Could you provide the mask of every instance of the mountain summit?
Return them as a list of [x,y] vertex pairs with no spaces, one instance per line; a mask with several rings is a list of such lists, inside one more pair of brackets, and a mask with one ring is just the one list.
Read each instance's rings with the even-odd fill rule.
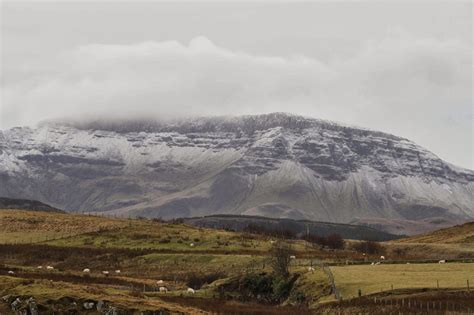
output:
[[168,218],[198,216],[213,214],[242,214],[337,222],[378,223],[386,226],[395,221],[400,233],[405,233],[403,222],[421,224],[427,229],[474,219],[474,172],[450,165],[425,149],[406,139],[384,133],[283,113],[234,117],[209,117],[167,121],[100,121],[84,123],[46,123],[35,129],[25,127],[6,130],[0,133],[0,196],[18,198],[35,199],[69,211],[91,211],[111,214]]

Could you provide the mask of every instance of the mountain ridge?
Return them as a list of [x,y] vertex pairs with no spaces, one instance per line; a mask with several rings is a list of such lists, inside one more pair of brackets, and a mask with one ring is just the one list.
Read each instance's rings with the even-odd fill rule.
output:
[[97,211],[113,214],[169,218],[223,214],[249,214],[344,223],[349,223],[356,217],[413,220],[440,217],[454,224],[474,217],[474,171],[452,166],[427,150],[406,139],[381,132],[340,125],[332,122],[281,113],[254,116],[194,118],[173,123],[144,121],[118,122],[83,122],[79,124],[54,122],[34,128],[13,128],[0,133],[0,195],[41,200],[69,211]]

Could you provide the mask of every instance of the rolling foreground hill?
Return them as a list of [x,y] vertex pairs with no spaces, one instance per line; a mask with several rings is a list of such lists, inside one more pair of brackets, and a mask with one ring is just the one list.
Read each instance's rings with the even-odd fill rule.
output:
[[474,172],[452,166],[409,140],[391,135],[288,114],[277,113],[255,116],[200,118],[169,122],[136,121],[126,122],[56,123],[44,124],[37,128],[14,128],[0,133],[0,196],[38,200],[68,211],[95,211],[126,216],[138,216],[170,218],[200,216],[216,214],[236,214],[345,223],[352,222],[363,224],[377,218],[390,227],[392,219],[407,222],[425,221],[421,232],[474,219]]
[[[362,310],[369,314],[388,313],[400,313],[400,307],[408,308],[402,314],[424,313],[427,301],[440,309],[468,313],[474,306],[474,292],[467,290],[466,281],[473,281],[474,267],[472,251],[457,251],[460,259],[443,264],[438,263],[438,259],[446,259],[446,247],[433,247],[427,257],[416,245],[393,242],[379,243],[380,249],[386,258],[382,265],[372,265],[380,256],[379,252],[367,252],[356,246],[358,241],[346,241],[343,248],[333,249],[302,240],[277,238],[273,236],[202,228],[174,222],[163,222],[159,220],[112,218],[88,215],[6,209],[0,209],[0,314],[237,314],[281,315],[298,314],[358,314]],[[288,249],[288,276],[281,278],[274,267],[275,252],[281,245]],[[411,299],[411,305],[400,303],[400,299]],[[344,300],[336,301],[338,293]]]

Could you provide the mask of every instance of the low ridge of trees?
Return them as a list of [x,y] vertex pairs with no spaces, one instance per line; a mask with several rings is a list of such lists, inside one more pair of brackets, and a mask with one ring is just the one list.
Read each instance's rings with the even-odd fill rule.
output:
[[313,244],[316,244],[325,247],[333,249],[343,249],[345,244],[344,239],[338,234],[331,234],[327,236],[319,236],[310,234],[304,236],[303,239]]
[[367,240],[368,241],[364,241],[356,243],[352,245],[352,249],[353,249],[359,252],[371,255],[375,255],[384,254],[385,252],[385,248],[380,244],[378,242]]

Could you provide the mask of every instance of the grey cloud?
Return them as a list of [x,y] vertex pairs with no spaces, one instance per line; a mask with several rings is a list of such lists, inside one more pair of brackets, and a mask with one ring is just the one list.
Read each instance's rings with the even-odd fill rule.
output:
[[[157,42],[151,41],[127,45],[109,45],[97,44],[81,46],[71,51],[62,52],[54,61],[40,65],[31,64],[12,80],[3,82],[2,127],[33,124],[41,120],[66,117],[152,117],[196,115],[249,114],[277,111],[291,112],[355,124],[391,132],[414,139],[437,151],[443,144],[423,135],[426,130],[435,131],[446,118],[455,119],[457,126],[444,125],[445,131],[449,136],[470,141],[466,134],[472,121],[471,76],[472,67],[471,48],[462,42],[416,38],[402,32],[383,40],[370,42],[359,53],[345,59],[325,63],[315,58],[300,56],[285,57],[256,55],[217,46],[205,37],[196,37],[188,44],[172,41]],[[453,110],[471,115],[471,120],[450,115]],[[460,163],[469,167],[469,155]],[[452,146],[451,150],[458,150],[457,154],[461,155],[460,148]]]

